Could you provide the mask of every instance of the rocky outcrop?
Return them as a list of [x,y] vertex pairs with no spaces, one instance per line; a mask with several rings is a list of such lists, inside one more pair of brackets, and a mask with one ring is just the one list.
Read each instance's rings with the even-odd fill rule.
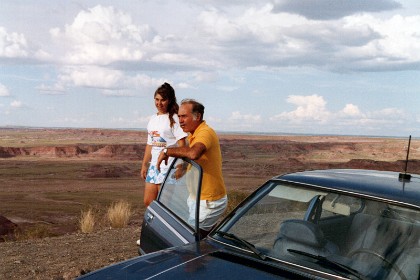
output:
[[44,158],[70,158],[74,157],[81,158],[111,158],[133,160],[137,160],[142,158],[144,150],[144,145],[132,145],[128,144],[124,145],[115,144],[107,145],[92,145],[82,144],[80,145],[52,146],[20,147],[0,147],[0,158],[9,158],[26,156]]
[[4,147],[0,147],[0,158],[8,158],[23,155],[21,154],[26,154],[26,149],[24,148],[5,147]]
[[9,240],[13,237],[14,233],[17,228],[17,225],[5,217],[0,215],[0,242],[5,242],[3,241]]
[[101,157],[117,157],[131,159],[141,159],[144,151],[144,145],[106,145],[89,154],[92,156]]

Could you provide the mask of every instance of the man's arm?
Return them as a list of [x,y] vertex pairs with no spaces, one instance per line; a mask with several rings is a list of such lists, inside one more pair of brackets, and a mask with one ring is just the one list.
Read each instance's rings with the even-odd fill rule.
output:
[[167,148],[167,151],[165,155],[162,150],[160,154],[157,163],[157,167],[160,172],[160,165],[162,161],[165,161],[165,165],[166,164],[169,157],[176,157],[181,158],[183,157],[188,158],[192,160],[195,160],[199,158],[203,155],[206,150],[206,146],[200,142],[197,142],[191,147],[186,146],[182,147]]

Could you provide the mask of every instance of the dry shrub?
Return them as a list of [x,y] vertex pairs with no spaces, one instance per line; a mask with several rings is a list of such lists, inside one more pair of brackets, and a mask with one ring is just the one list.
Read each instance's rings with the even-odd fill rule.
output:
[[112,204],[108,209],[107,213],[107,217],[109,221],[112,228],[122,228],[128,225],[129,220],[132,214],[130,202],[129,204],[127,201],[121,200],[117,202]]
[[82,233],[92,233],[94,230],[96,222],[95,220],[95,216],[92,209],[88,209],[87,211],[82,211],[80,220],[79,221],[79,226]]
[[28,240],[42,238],[53,236],[48,226],[44,224],[35,224],[22,230],[16,230],[15,233],[15,240]]

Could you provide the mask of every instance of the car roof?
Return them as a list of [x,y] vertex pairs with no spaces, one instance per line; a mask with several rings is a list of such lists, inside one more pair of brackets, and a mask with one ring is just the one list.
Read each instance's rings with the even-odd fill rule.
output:
[[411,204],[420,207],[420,175],[411,174],[411,180],[400,180],[398,172],[355,169],[328,169],[326,170],[318,170],[299,172],[277,176],[272,180],[282,180],[297,183],[311,185],[320,187],[333,189],[346,192],[358,193],[369,196]]

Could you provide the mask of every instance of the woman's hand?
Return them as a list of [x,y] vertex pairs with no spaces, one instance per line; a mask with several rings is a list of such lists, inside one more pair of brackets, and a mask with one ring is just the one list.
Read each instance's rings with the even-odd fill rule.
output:
[[148,170],[147,166],[144,166],[142,165],[141,171],[140,171],[142,179],[144,179],[145,181],[147,174],[147,170]]

